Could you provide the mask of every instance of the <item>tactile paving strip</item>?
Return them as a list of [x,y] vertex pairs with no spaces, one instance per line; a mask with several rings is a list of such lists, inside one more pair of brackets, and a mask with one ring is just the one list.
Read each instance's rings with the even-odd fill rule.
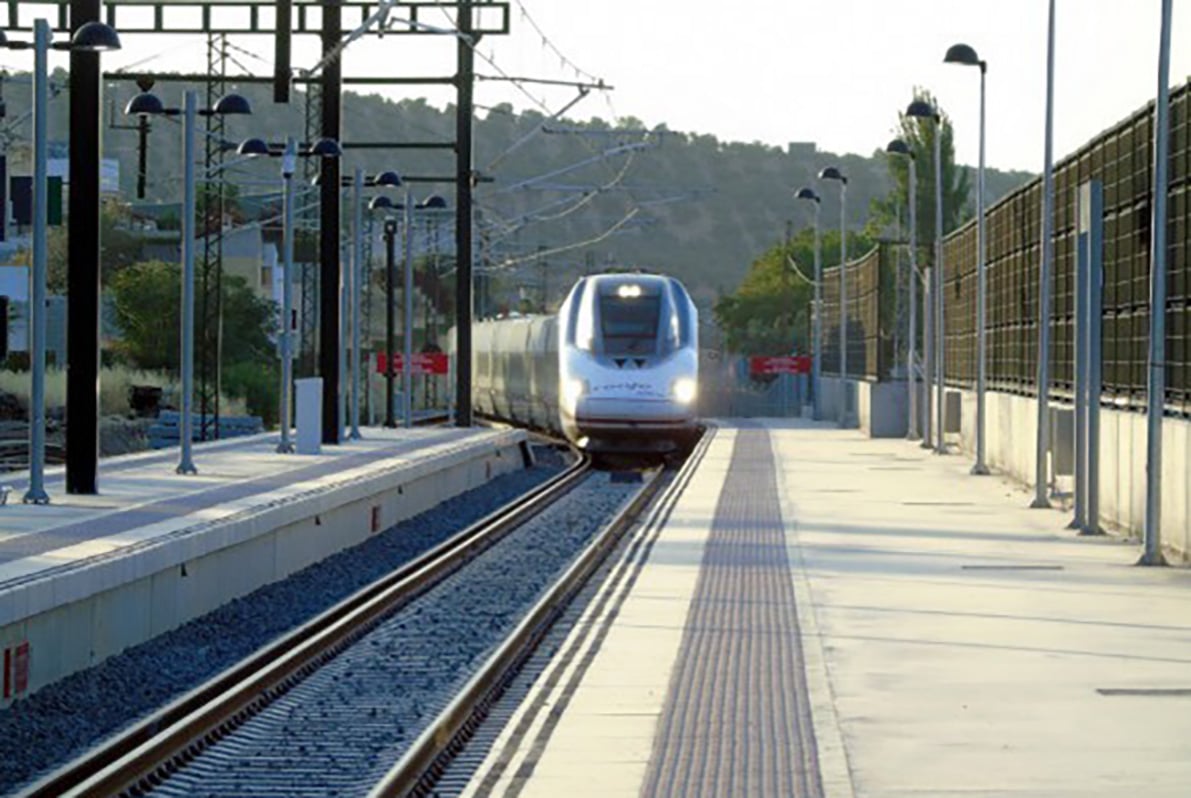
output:
[[766,430],[742,429],[737,436],[727,481],[717,507],[667,701],[659,723],[642,795],[654,798],[665,796],[774,796],[807,798],[823,796],[803,664],[793,585],[787,555],[770,443]]

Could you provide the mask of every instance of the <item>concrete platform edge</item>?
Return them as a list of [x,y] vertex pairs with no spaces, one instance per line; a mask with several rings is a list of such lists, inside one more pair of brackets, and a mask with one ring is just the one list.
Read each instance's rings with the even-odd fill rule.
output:
[[[28,687],[25,695],[178,626],[217,607],[368,538],[375,517],[382,530],[524,464],[520,450],[525,434],[519,431],[496,433],[477,442],[448,444],[422,458],[383,461],[322,480],[297,485],[227,505],[228,513],[187,523],[187,519],[142,527],[137,543],[9,583],[0,589],[0,646],[29,645]],[[4,698],[0,706],[8,706],[14,698]]]

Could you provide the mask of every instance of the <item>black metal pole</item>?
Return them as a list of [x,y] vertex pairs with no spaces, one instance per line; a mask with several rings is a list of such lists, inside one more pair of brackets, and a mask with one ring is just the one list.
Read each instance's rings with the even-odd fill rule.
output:
[[138,128],[138,154],[137,199],[145,199],[147,186],[147,159],[148,137],[150,126],[148,115],[143,115],[139,117]]
[[395,271],[395,248],[396,220],[385,220],[384,235],[386,246],[385,332],[386,336],[385,357],[386,406],[384,426],[392,428],[397,427],[394,412],[394,383],[393,356],[395,345],[394,288],[396,278]]
[[472,423],[472,386],[471,377],[472,355],[472,194],[474,180],[472,168],[473,89],[474,79],[474,49],[476,38],[473,29],[472,4],[470,0],[461,0],[458,11],[459,38],[457,44],[456,188],[457,193],[456,226],[457,277],[456,296],[456,425],[469,428]]
[[[342,277],[340,263],[340,159],[324,157],[321,161],[320,187],[319,373],[323,381],[322,414],[322,444],[339,444],[341,435],[339,368],[340,362]],[[321,136],[337,141],[341,140],[341,109],[342,69],[340,59],[334,58],[326,65],[322,74]],[[341,0],[329,0],[323,7],[322,49],[325,55],[339,46],[342,35],[342,13]]]
[[[100,215],[101,99],[100,53],[74,50],[70,55],[70,94],[68,267],[67,276],[69,319],[67,334],[67,390],[66,491],[70,494],[92,494],[97,493],[99,388]],[[71,0],[70,9],[71,34],[88,21],[100,21],[100,0]]]

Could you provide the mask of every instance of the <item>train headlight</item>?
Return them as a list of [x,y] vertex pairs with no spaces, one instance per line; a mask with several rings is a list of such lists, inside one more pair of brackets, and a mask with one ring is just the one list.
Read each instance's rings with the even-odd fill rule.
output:
[[568,404],[574,405],[587,391],[587,386],[586,381],[579,379],[570,379],[565,382],[564,389],[564,397]]
[[676,379],[672,387],[672,396],[679,402],[683,404],[689,404],[694,401],[697,394],[697,384],[695,380],[688,377]]

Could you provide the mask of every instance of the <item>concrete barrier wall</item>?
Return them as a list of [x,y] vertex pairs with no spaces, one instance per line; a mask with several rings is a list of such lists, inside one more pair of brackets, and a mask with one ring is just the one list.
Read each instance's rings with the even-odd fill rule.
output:
[[[907,411],[908,396],[906,382],[871,382],[864,380],[849,380],[847,384],[852,412],[848,422],[849,427],[858,429],[868,437],[904,437],[907,432]],[[841,382],[838,378],[825,376],[820,379],[823,389],[822,416],[825,421],[838,419]]]
[[[839,405],[843,383],[839,378],[822,375],[820,381],[822,395],[820,405],[821,420],[832,422],[838,421],[839,415]],[[850,394],[850,405],[855,411],[856,405],[856,382],[850,379],[846,384]],[[852,415],[848,420],[848,426],[853,428],[857,426],[856,415],[854,411]]]
[[906,382],[884,382],[874,383],[861,381],[857,384],[858,392],[859,426],[864,433],[873,438],[888,438],[905,437],[908,429],[908,398]]
[[53,575],[13,591],[4,598],[13,599],[0,626],[0,650],[26,643],[30,652],[28,693],[181,625],[232,600],[285,577],[502,474],[523,468],[523,433],[514,431],[501,436],[494,444],[471,446],[427,460],[407,462],[396,468],[379,467],[357,479],[325,489],[315,489],[199,529],[127,553],[118,552],[69,573]]
[[[1140,538],[1144,529],[1146,478],[1146,415],[1102,407],[1100,415],[1100,503],[1101,525]],[[1035,478],[1035,460],[1037,403],[1036,398],[991,391],[986,393],[986,443],[988,464],[1031,486]],[[1185,560],[1191,554],[1191,441],[1191,423],[1184,419],[1166,418],[1163,423],[1162,510],[1161,534],[1164,544]],[[964,390],[962,394],[962,431],[959,441],[965,454],[973,455],[975,446],[975,392]],[[1070,408],[1067,403],[1052,403],[1053,407]]]

